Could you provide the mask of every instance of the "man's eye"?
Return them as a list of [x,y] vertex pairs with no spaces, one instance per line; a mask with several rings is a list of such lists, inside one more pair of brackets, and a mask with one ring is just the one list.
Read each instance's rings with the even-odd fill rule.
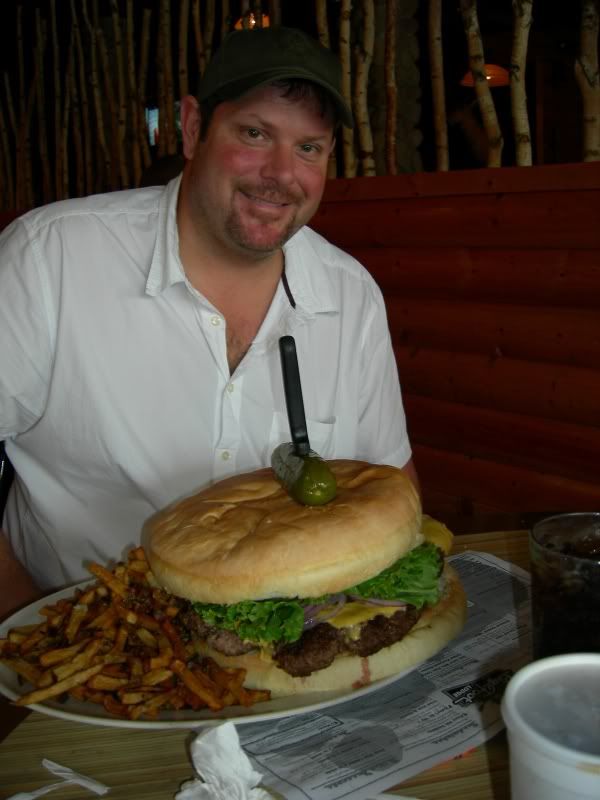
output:
[[309,154],[316,154],[320,152],[320,147],[319,149],[316,145],[310,144],[303,144],[302,146],[301,144],[301,149],[304,153]]
[[249,138],[256,139],[260,137],[261,133],[258,129],[254,128],[249,128],[245,130]]

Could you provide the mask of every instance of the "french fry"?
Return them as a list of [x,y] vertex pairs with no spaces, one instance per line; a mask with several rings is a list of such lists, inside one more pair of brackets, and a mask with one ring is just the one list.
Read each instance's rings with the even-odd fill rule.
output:
[[128,590],[126,585],[118,578],[114,576],[111,572],[102,566],[96,563],[93,563],[88,566],[89,571],[102,581],[113,593],[123,598],[127,597]]
[[96,596],[96,589],[97,588],[93,587],[88,590],[82,593],[78,600],[79,604],[87,605],[91,605],[94,601]]
[[149,568],[147,560],[130,560],[127,565],[127,569],[132,572],[141,573],[145,575]]
[[77,603],[72,610],[65,631],[65,637],[68,643],[70,644],[74,642],[76,635],[88,612],[88,606],[80,603]]
[[129,634],[129,632],[126,626],[122,625],[117,630],[113,646],[111,649],[111,652],[116,653],[121,652],[124,650]]
[[187,657],[187,652],[184,643],[183,643],[179,634],[170,619],[165,619],[162,623],[162,629],[171,644],[176,659],[183,661],[185,661]]
[[113,695],[109,693],[107,693],[102,704],[107,712],[119,717],[127,718],[129,715],[129,709],[124,705],[115,699]]
[[129,551],[128,556],[128,562],[137,560],[140,561],[144,561],[148,566],[147,558],[143,547],[139,546]]
[[67,647],[48,650],[41,654],[39,658],[39,663],[45,667],[51,666],[68,660],[73,657],[89,643],[91,639],[82,639],[81,641]]
[[16,705],[21,706],[39,703],[67,692],[74,687],[84,683],[94,675],[101,671],[102,663],[74,673],[67,678],[56,683],[46,688],[35,690],[19,697],[15,702]]
[[29,625],[21,626],[11,629],[9,632],[7,639],[11,642],[20,644],[32,633],[38,628],[38,624],[33,624]]
[[25,654],[41,643],[47,636],[47,630],[48,626],[46,621],[36,626],[25,638],[20,644],[20,653]]
[[85,627],[94,629],[99,628],[106,629],[113,625],[117,617],[116,609],[112,606],[111,606],[94,618],[86,622]]
[[122,678],[112,677],[101,673],[95,675],[87,682],[87,686],[92,689],[104,691],[113,691],[127,685],[129,681],[128,677]]
[[11,659],[5,658],[0,658],[0,662],[11,669],[30,683],[35,686],[37,686],[42,673],[37,667],[26,660],[22,658],[15,658]]
[[144,628],[136,628],[135,632],[137,636],[144,645],[154,650],[158,649],[158,640],[151,632]]
[[[199,697],[211,710],[216,711],[222,710],[223,706],[215,689],[219,689],[206,675],[204,680],[187,668],[184,663],[175,658],[171,663],[170,668],[174,672],[181,678],[185,685],[191,692]],[[206,683],[212,684],[208,687]]]
[[127,691],[119,694],[120,699],[122,704],[126,705],[134,705],[145,702],[147,700],[152,696],[152,692],[142,691]]
[[131,719],[138,719],[142,716],[154,715],[162,707],[168,704],[175,699],[176,694],[176,690],[170,690],[156,695],[152,698],[136,705],[132,708],[129,715]]
[[171,670],[161,668],[155,669],[145,673],[142,677],[142,685],[145,686],[155,685],[169,679],[174,674]]
[[152,631],[156,631],[160,629],[160,625],[158,621],[146,614],[141,613],[137,613],[132,610],[126,608],[120,604],[116,604],[117,613],[119,617],[131,625],[143,627]]
[[53,671],[56,678],[59,681],[67,678],[74,673],[89,665],[102,646],[101,640],[92,640],[85,648],[82,652],[77,655],[68,663],[53,667]]
[[91,585],[42,608],[39,623],[14,627],[0,642],[0,661],[35,688],[18,698],[17,705],[28,705],[61,696],[102,705],[106,712],[127,719],[155,719],[163,709],[220,710],[227,705],[248,705],[268,699],[268,693],[244,687],[245,670],[220,667],[216,662],[203,656],[193,640],[184,635],[177,617],[185,605],[159,586],[151,572],[143,550],[140,546],[130,552],[126,561],[110,569],[92,563],[90,570],[97,580]]

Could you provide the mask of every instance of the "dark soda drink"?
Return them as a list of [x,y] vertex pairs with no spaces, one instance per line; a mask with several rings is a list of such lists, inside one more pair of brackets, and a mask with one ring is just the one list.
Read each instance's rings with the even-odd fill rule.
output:
[[535,658],[574,652],[600,652],[600,512],[565,514],[550,517],[536,524],[530,535],[533,654]]

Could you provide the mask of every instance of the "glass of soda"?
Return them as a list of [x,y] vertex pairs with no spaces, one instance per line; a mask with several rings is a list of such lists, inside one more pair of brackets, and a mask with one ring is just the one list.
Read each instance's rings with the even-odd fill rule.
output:
[[600,512],[584,512],[555,515],[542,520],[533,526],[529,538],[532,582],[531,586],[533,653],[535,659],[561,654],[577,652],[600,653]]

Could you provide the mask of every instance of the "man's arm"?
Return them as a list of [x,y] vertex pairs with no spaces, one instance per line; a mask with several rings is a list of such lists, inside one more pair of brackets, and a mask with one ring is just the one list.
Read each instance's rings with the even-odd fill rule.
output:
[[3,589],[0,593],[0,619],[7,617],[11,612],[39,597],[42,593],[23,566],[14,555],[4,531],[0,530],[0,585]]

